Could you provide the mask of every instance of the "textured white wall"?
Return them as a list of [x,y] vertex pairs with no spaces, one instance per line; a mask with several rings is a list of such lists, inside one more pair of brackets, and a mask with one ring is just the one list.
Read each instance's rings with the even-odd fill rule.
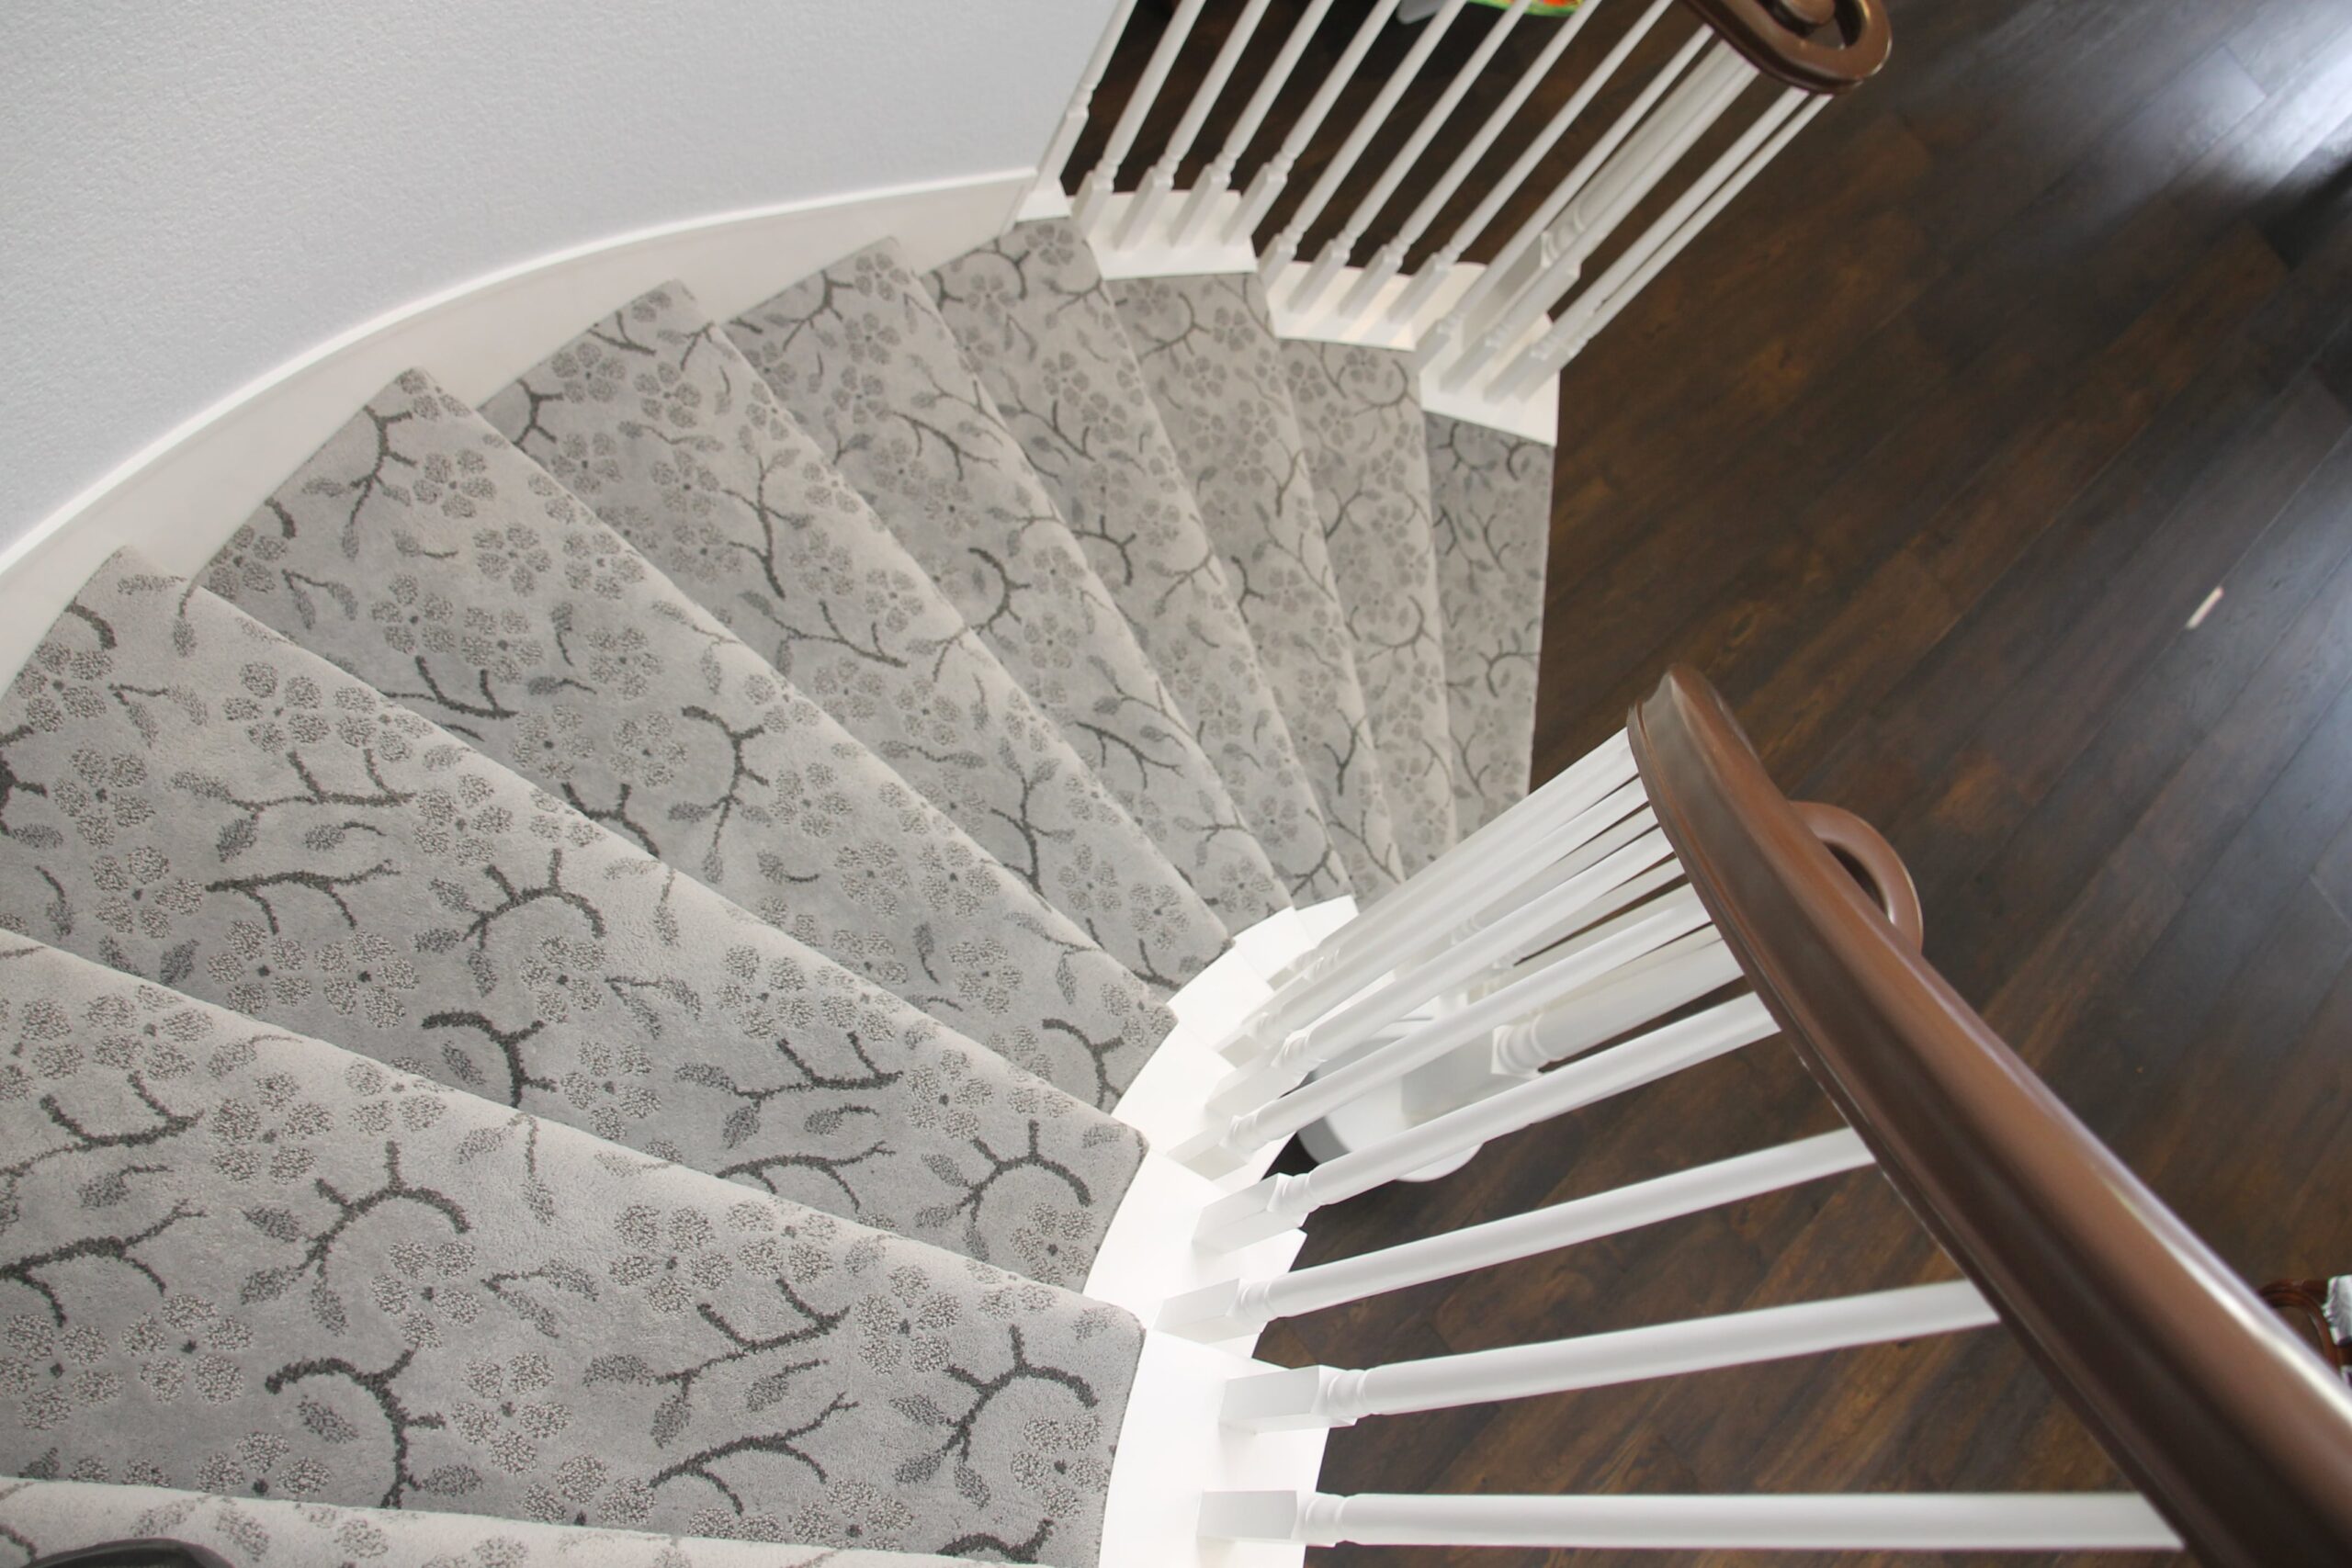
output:
[[17,0],[0,7],[0,547],[179,423],[289,357],[380,313],[497,268],[615,234],[718,212],[1029,166],[1042,152],[1111,8],[1108,0]]

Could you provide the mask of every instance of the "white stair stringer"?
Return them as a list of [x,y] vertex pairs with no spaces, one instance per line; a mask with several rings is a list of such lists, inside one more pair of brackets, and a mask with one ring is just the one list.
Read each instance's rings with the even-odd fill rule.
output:
[[[1100,1560],[1107,1568],[1298,1568],[1305,1549],[1292,1544],[1205,1540],[1196,1530],[1201,1497],[1208,1492],[1271,1486],[1314,1490],[1328,1435],[1324,1431],[1244,1432],[1225,1427],[1220,1415],[1227,1383],[1276,1369],[1251,1358],[1258,1331],[1210,1346],[1149,1328],[1168,1301],[1234,1276],[1278,1276],[1291,1269],[1306,1238],[1295,1228],[1233,1252],[1204,1252],[1193,1240],[1207,1205],[1263,1175],[1282,1145],[1279,1140],[1259,1151],[1233,1175],[1213,1182],[1160,1154],[1148,1154],[1107,1234],[1084,1286],[1084,1294],[1125,1308],[1147,1325],[1146,1340],[1114,1452]],[[1206,1097],[1230,1066],[1212,1049],[1272,994],[1271,977],[1354,917],[1354,900],[1344,897],[1276,914],[1239,933],[1228,951],[1169,1001],[1180,1022],[1121,1099],[1114,1113],[1162,1148],[1172,1148],[1206,1126]]]

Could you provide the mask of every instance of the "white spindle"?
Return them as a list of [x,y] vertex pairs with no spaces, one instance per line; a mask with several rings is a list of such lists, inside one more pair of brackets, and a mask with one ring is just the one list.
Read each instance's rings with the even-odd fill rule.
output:
[[1144,233],[1173,189],[1181,165],[1261,20],[1271,0],[1250,0],[1233,25],[1160,156],[1135,191],[1117,236],[1119,244],[1134,244]]
[[1283,1032],[1340,1004],[1468,916],[1640,805],[1640,788],[1628,747],[1622,734],[1449,850],[1368,912],[1342,928],[1278,979],[1277,992],[1225,1052],[1244,1058],[1276,1043]]
[[1485,877],[1494,867],[1510,863],[1538,838],[1583,811],[1613,789],[1641,788],[1625,731],[1620,731],[1441,854],[1367,913],[1344,925],[1316,948],[1271,978],[1283,987],[1351,952],[1368,934],[1396,923],[1429,924],[1428,905],[1457,883]]
[[1584,263],[1757,77],[1755,70],[1726,47],[1717,46],[1652,118],[1628,138],[1620,154],[1600,169],[1551,230],[1559,243],[1559,255],[1521,288],[1485,332],[1475,364],[1468,356],[1449,370],[1442,382],[1454,388],[1499,367],[1519,339],[1580,276]]
[[[1657,830],[1655,814],[1646,805],[1590,841],[1520,883],[1464,921],[1457,933],[1457,940],[1465,939],[1514,918],[1621,848]],[[1666,863],[1679,874],[1679,863],[1668,859]],[[1597,910],[1595,919],[1608,910]]]
[[1271,1322],[1555,1250],[1869,1166],[1872,1158],[1856,1133],[1841,1130],[1462,1229],[1274,1277],[1226,1281],[1169,1300],[1155,1327],[1211,1341],[1250,1333]]
[[1247,241],[1276,200],[1296,162],[1329,113],[1351,75],[1396,7],[1397,0],[1375,0],[1352,39],[1301,115],[1286,133],[1276,153],[1256,174],[1224,236],[1228,243]]
[[1272,287],[1295,254],[1306,231],[1321,214],[1340,182],[1347,176],[1468,0],[1443,0],[1438,11],[1424,26],[1422,33],[1374,99],[1292,216],[1259,260],[1261,275]]
[[1605,130],[1535,212],[1513,234],[1459,299],[1424,338],[1416,358],[1426,367],[1451,344],[1459,343],[1465,363],[1473,358],[1469,339],[1481,309],[1505,279],[1513,276],[1564,209],[1582,196],[1588,186],[1638,129],[1663,124],[1669,131],[1683,118],[1657,106],[1672,88],[1680,105],[1695,84],[1713,77],[1690,69],[1713,37],[1702,29],[1685,41],[1667,63],[1647,81],[1626,109]]
[[1331,5],[1333,0],[1311,0],[1212,161],[1198,177],[1174,223],[1174,238],[1179,244],[1188,244],[1197,238],[1213,212],[1218,197],[1227,193],[1239,160],[1257,133]]
[[1644,1381],[1991,1325],[1999,1317],[1972,1282],[1960,1280],[1677,1322],[1535,1344],[1394,1363],[1362,1371],[1311,1367],[1251,1375],[1227,1384],[1222,1416],[1227,1425],[1259,1431],[1345,1427],[1363,1418],[1474,1404]]
[[1436,1018],[1339,1067],[1176,1147],[1171,1156],[1204,1175],[1219,1179],[1240,1168],[1253,1152],[1330,1114],[1365,1094],[1484,1036],[1506,1021],[1562,999],[1619,965],[1704,924],[1707,918],[1694,893],[1686,888],[1645,905],[1622,926],[1574,955]]
[[1716,188],[1697,210],[1686,218],[1663,243],[1650,245],[1641,265],[1623,281],[1604,293],[1597,283],[1593,292],[1598,297],[1571,333],[1561,333],[1556,327],[1525,355],[1530,372],[1518,379],[1526,388],[1556,374],[1672,261],[1825,107],[1829,99],[1791,89],[1781,101],[1779,128],[1769,143]]
[[1295,1069],[1298,1076],[1358,1046],[1431,998],[1458,987],[1491,966],[1577,931],[1598,898],[1672,855],[1664,835],[1654,829],[1635,835],[1516,912],[1397,970],[1392,977],[1340,1010],[1291,1032],[1271,1055],[1266,1066]]
[[1181,0],[1112,130],[1102,154],[1080,188],[1074,206],[1079,223],[1090,229],[1100,221],[1102,206],[1114,193],[1118,172],[1207,0]]
[[[1555,25],[1550,39],[1407,218],[1391,239],[1380,247],[1340,307],[1340,317],[1351,320],[1368,309],[1387,281],[1401,270],[1406,255],[1457,191],[1584,26],[1600,8],[1600,0],[1589,0]],[[1507,176],[1507,189],[1517,185],[1517,177]],[[1400,319],[1409,319],[1410,310],[1399,310]],[[1522,160],[1531,169],[1533,164],[1522,152]],[[1566,122],[1555,117],[1562,131]],[[1672,0],[1660,0],[1657,11]],[[1433,276],[1428,287],[1437,287]]]
[[1085,69],[1078,87],[1041,164],[1036,190],[1059,196],[1061,177],[1088,119],[1092,98],[1137,0],[1119,0]]
[[1743,971],[1719,934],[1711,928],[1690,932],[1636,958],[1544,1011],[1497,1031],[1493,1044],[1493,1068],[1498,1075],[1527,1077],[1739,979]]
[[[1574,93],[1438,251],[1421,265],[1392,311],[1393,320],[1411,321],[1426,305],[1451,269],[1502,209],[1657,23],[1673,6],[1677,0],[1654,0],[1650,6],[1614,45]],[[1578,19],[1590,12],[1599,0],[1577,13]]]
[[1566,364],[1614,313],[1684,246],[1704,223],[1787,141],[1776,134],[1788,128],[1797,107],[1813,95],[1788,88],[1733,141],[1685,191],[1576,299],[1544,334],[1495,378],[1492,390],[1498,399],[1518,396]]
[[1292,1229],[1317,1208],[1351,1197],[1475,1148],[1481,1144],[1721,1055],[1774,1033],[1776,1027],[1764,1005],[1750,994],[1672,1021],[1635,1038],[1329,1161],[1300,1176],[1272,1175],[1208,1206],[1197,1226],[1197,1241],[1207,1250],[1231,1250]]
[[1337,1495],[1291,1492],[1212,1492],[1204,1496],[1199,1530],[1209,1538],[1309,1544],[1428,1545],[1713,1551],[2180,1551],[2183,1542],[2151,1504],[2133,1494],[1937,1494],[1492,1495]]
[[1512,0],[1503,16],[1490,26],[1487,33],[1434,104],[1424,113],[1403,146],[1388,157],[1381,177],[1351,213],[1338,234],[1329,241],[1289,301],[1294,310],[1311,310],[1351,259],[1364,232],[1391,198],[1399,184],[1462,100],[1533,0]]

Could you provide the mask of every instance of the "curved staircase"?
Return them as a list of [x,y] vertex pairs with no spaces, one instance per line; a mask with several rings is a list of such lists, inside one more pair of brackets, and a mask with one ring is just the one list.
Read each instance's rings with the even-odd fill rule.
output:
[[[2231,1281],[2037,1090],[1986,1088],[2016,1063],[1923,968],[1901,863],[1860,823],[1781,802],[1695,680],[1672,676],[1622,736],[1529,795],[1550,468],[1545,442],[1426,400],[1467,353],[1277,329],[1328,286],[1372,299],[1398,269],[1272,271],[1106,265],[1105,234],[1146,230],[1173,178],[1116,194],[1107,180],[926,272],[888,239],[718,310],[676,281],[616,299],[476,407],[418,367],[372,395],[192,573],[122,549],[76,589],[0,700],[0,1543],[8,1562],[152,1537],[243,1563],[533,1564],[1294,1563],[1313,1541],[1804,1547],[2204,1546],[2234,1562],[2352,1538],[2321,1483],[2352,1431],[2352,1403],[2241,1310]],[[1333,1498],[1313,1489],[1324,1431],[1359,1419],[2003,1322],[2030,1338],[2150,1498]],[[1248,1354],[1268,1321],[1877,1164],[1970,1276],[1940,1286],[1364,1371],[1267,1368]],[[1289,1268],[1316,1207],[1460,1166],[1487,1140],[1780,1032],[1795,1038],[1854,1129],[1305,1271]],[[2276,1485],[2177,1462],[2148,1391],[2206,1391],[2216,1333],[2252,1359]],[[2107,1228],[2116,1279],[2199,1308],[2145,1328],[2145,1359],[2100,1358],[2091,1310],[2049,1271]],[[1703,75],[1777,21],[1733,0],[1697,8],[1725,39]],[[2056,1191],[2036,1268],[2012,1266],[2018,1198]],[[1875,1027],[1924,1066],[1906,1078],[1855,1042]],[[1324,1163],[1268,1174],[1295,1133]],[[2236,1434],[2254,1395],[2210,1414]]]

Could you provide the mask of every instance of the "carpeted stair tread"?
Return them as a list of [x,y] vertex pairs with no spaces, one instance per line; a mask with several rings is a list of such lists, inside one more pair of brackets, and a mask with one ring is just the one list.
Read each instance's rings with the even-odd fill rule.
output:
[[705,1535],[967,1551],[984,1540],[1050,1563],[1091,1563],[1099,1537],[1105,1473],[1142,1342],[1141,1326],[1120,1310],[642,1155],[29,942],[0,948],[0,1027],[13,1046],[0,1107],[6,1223],[0,1230],[0,1468],[12,1473]]
[[1305,769],[1225,576],[1091,252],[1071,221],[1026,222],[927,276],[934,299],[1058,510],[1183,710],[1237,806],[1295,899],[1303,905],[1346,894],[1351,886]]
[[1187,982],[1224,949],[1227,931],[904,549],[780,405],[765,383],[677,285],[653,291],[577,337],[488,403],[485,417],[666,573],[673,585],[736,633],[1110,954],[1163,994]]
[[1409,356],[1399,352],[1355,344],[1292,340],[1282,344],[1282,355],[1313,470],[1315,493],[1362,682],[1405,871],[1409,874],[1432,861],[1456,840],[1444,637],[1433,547],[1426,423]]
[[1263,296],[1253,274],[1119,280],[1110,285],[1121,318],[1207,529],[1221,555],[1232,593],[1306,767],[1359,901],[1369,903],[1403,875],[1389,802],[1370,739],[1364,699],[1315,502],[1309,467]]
[[991,857],[465,404],[414,370],[380,393],[282,486],[200,578],[209,588],[291,638],[425,715],[580,810],[820,952],[1076,1096],[1109,1109],[1174,1021],[1144,986]]
[[0,1564],[15,1568],[37,1558],[129,1539],[164,1538],[208,1549],[232,1564],[338,1565],[371,1568],[944,1568],[953,1561],[934,1556],[681,1537],[501,1519],[422,1509],[376,1509],[97,1483],[18,1479],[0,1482]]
[[[1079,1280],[1142,1156],[1138,1135],[828,961],[211,594],[120,553],[61,616],[0,706],[0,923],[106,963],[668,1158],[1004,1265]],[[1058,1232],[1052,1256],[1031,1244],[1041,1222]]]
[[786,406],[866,498],[976,629],[1233,931],[1289,906],[1289,897],[1173,698],[1069,529],[920,280],[906,267],[895,243],[887,241],[845,258],[738,317],[727,328]]
[[1555,450],[1553,446],[1434,413],[1427,418],[1433,533],[1443,623],[1457,829],[1466,835],[1526,795],[1532,761]]

